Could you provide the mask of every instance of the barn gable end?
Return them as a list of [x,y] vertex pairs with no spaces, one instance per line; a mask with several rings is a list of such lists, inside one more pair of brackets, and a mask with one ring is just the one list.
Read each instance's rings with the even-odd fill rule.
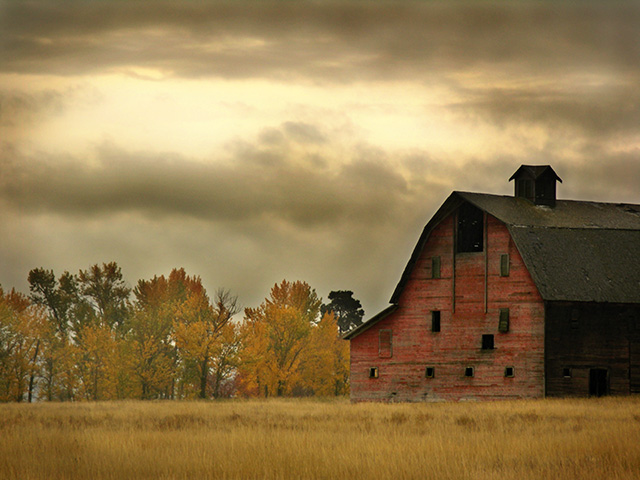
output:
[[[547,182],[554,181],[553,205],[536,203],[526,198],[459,192],[453,192],[426,225],[392,296],[391,306],[344,337],[351,341],[351,393],[353,401],[422,401],[543,397],[547,395],[582,395],[608,393],[629,393],[640,386],[640,334],[631,333],[640,320],[640,216],[635,213],[637,206],[555,200],[555,180],[561,181],[550,167],[523,166],[512,178],[532,172]],[[573,330],[566,311],[579,311],[584,323],[580,334]],[[612,249],[626,247],[625,253],[616,258]],[[583,246],[576,256],[570,252]],[[575,374],[567,378],[567,367]]]

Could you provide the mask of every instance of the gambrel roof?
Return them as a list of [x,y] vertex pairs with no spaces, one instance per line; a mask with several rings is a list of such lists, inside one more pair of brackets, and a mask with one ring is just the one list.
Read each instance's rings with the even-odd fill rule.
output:
[[433,228],[463,203],[468,202],[505,223],[543,299],[549,301],[605,302],[612,303],[640,303],[640,205],[558,200],[554,208],[534,204],[523,198],[464,192],[453,192],[426,226],[391,299],[391,303],[396,303],[423,248]]

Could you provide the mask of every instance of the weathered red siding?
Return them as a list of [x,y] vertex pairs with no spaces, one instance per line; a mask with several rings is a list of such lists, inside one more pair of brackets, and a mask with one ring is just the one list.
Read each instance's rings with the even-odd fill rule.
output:
[[[423,401],[544,397],[544,304],[504,224],[487,214],[485,240],[486,252],[455,254],[455,280],[454,282],[453,215],[446,218],[432,232],[398,301],[398,310],[351,340],[351,397],[353,401]],[[379,333],[381,329],[392,330],[392,357],[383,359],[379,354]],[[500,308],[510,308],[510,324],[508,333],[498,332]],[[506,253],[510,256],[510,274],[506,277],[500,277],[500,256]],[[441,332],[431,332],[431,313],[434,309],[441,311]],[[433,256],[441,256],[441,279],[432,279],[431,268]],[[481,350],[482,334],[494,334],[495,350]],[[463,376],[466,366],[474,367],[475,375],[471,378]],[[435,367],[434,378],[425,378],[425,367]],[[514,367],[514,378],[506,378],[504,374],[506,366]],[[370,367],[378,367],[378,378],[369,378]],[[455,306],[452,300],[455,282]]]

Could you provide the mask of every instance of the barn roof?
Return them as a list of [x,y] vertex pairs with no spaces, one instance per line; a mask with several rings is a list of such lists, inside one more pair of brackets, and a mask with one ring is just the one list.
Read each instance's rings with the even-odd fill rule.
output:
[[426,226],[396,289],[390,303],[396,303],[432,229],[466,200],[506,224],[519,251],[543,299],[551,301],[570,301],[624,303],[640,303],[640,205],[558,200],[554,208],[534,204],[523,198],[464,192],[453,192]]

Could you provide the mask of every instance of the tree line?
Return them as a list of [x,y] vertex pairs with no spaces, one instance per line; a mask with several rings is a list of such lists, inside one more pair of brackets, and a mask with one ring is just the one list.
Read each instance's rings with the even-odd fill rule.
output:
[[138,281],[133,289],[127,285],[117,264],[112,262],[92,266],[75,274],[65,272],[57,278],[52,270],[37,268],[28,273],[30,295],[0,289],[0,401],[143,399],[181,399],[196,398],[345,395],[349,389],[349,343],[341,339],[341,334],[362,322],[363,309],[350,291],[330,292],[327,305],[307,283],[301,281],[276,283],[259,307],[242,309],[236,296],[226,289],[218,289],[210,298],[199,277],[187,275],[184,269],[173,269],[169,274]]

